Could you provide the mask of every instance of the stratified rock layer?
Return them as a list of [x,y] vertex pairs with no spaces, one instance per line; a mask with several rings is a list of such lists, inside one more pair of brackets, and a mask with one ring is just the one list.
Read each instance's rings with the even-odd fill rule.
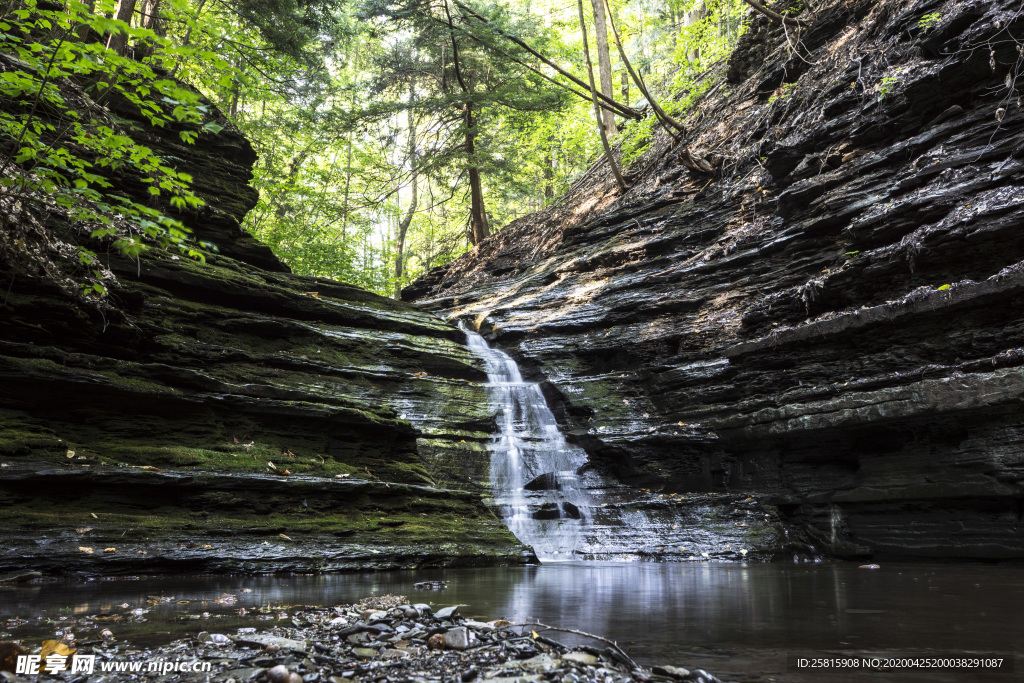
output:
[[[805,30],[784,32],[757,15],[727,68],[730,80],[715,85],[686,118],[689,134],[677,145],[661,135],[631,171],[634,184],[620,196],[603,165],[553,207],[512,224],[462,258],[433,272],[406,290],[405,297],[471,322],[544,379],[570,433],[601,468],[637,485],[675,491],[744,491],[778,505],[799,548],[845,556],[1024,558],[1024,367],[1024,179],[1024,116],[1017,92],[1024,24],[1017,1],[825,2]],[[696,174],[678,161],[684,146],[716,165],[715,175]]]
[[[93,311],[69,300],[55,285],[23,273],[5,279],[0,338],[0,489],[0,570],[34,568],[46,571],[307,571],[524,562],[530,555],[483,502],[492,418],[482,383],[487,378],[460,331],[435,316],[342,283],[296,276],[238,226],[256,196],[248,184],[255,155],[247,141],[229,127],[195,148],[182,145],[169,133],[137,132],[149,146],[194,176],[207,205],[185,217],[197,238],[217,245],[204,265],[172,252],[151,251],[138,262],[102,255],[118,279],[107,284],[115,310]],[[128,173],[120,180],[123,191],[145,202],[146,186]],[[77,234],[55,211],[38,217],[63,236]]]

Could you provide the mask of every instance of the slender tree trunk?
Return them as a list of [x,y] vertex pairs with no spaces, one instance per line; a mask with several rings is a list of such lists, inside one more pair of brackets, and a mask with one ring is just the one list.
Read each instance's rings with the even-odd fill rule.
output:
[[144,0],[142,12],[142,18],[140,24],[144,27],[153,31],[162,36],[166,34],[165,23],[160,15],[162,0]]
[[[682,124],[666,113],[660,106],[647,89],[642,79],[633,69],[625,53],[608,0],[604,0],[608,15],[609,22],[621,59],[628,72],[666,130],[676,140],[676,131],[681,133],[685,130]],[[714,167],[706,160],[693,154],[687,149],[682,149],[679,154],[679,158],[682,163],[693,170],[705,173],[714,173]]]
[[416,149],[416,131],[413,110],[415,94],[413,79],[409,87],[408,132],[409,143],[408,156],[411,172],[411,196],[410,203],[404,216],[397,227],[395,271],[395,286],[394,299],[400,299],[404,262],[404,253],[406,236],[416,210],[418,201],[418,179]]
[[349,209],[350,191],[352,175],[352,153],[353,149],[352,132],[349,132],[347,146],[346,177],[344,191],[342,212],[343,212],[340,240],[343,244],[346,238],[349,215]]
[[[166,36],[166,26],[164,21],[160,15],[162,0],[144,0],[141,11],[140,26],[153,31],[159,36]],[[137,53],[136,58],[140,60],[151,57],[155,50],[155,44],[148,42],[136,48]]]
[[471,242],[474,246],[490,235],[490,231],[485,208],[481,176],[476,161],[475,139],[476,135],[472,104],[467,102],[464,106],[464,119],[466,130],[465,146],[468,162],[468,172],[470,184],[471,208],[470,224]]
[[[462,106],[465,135],[465,149],[467,157],[467,168],[470,184],[471,203],[469,233],[471,244],[477,245],[490,234],[485,208],[481,177],[477,164],[475,147],[476,131],[472,103],[468,99]],[[458,45],[455,36],[454,23],[446,1],[445,6],[453,52],[453,65],[457,80],[463,93],[468,96],[472,93],[462,73]]]
[[[183,38],[182,47],[190,45],[191,38],[193,27],[191,24],[187,29]],[[207,0],[199,0],[195,12],[195,18],[197,20]],[[174,77],[181,64],[181,58],[175,61],[175,64],[171,71],[171,77]]]
[[623,101],[629,103],[630,94],[629,75],[625,70],[620,73],[620,82],[621,94]]
[[235,80],[232,92],[232,95],[229,107],[229,114],[231,119],[235,119],[237,115],[241,92],[240,84]]
[[[686,27],[692,26],[707,17],[708,11],[704,2],[701,2],[685,14],[683,22]],[[701,55],[700,48],[696,47],[688,53],[687,57],[690,62],[699,62]]]
[[620,190],[625,191],[627,186],[612,153],[602,119],[601,109],[598,102],[592,63],[590,57],[583,5],[582,0],[578,0],[578,6],[580,26],[583,39],[584,55],[589,78],[589,85],[593,101],[595,116],[605,154]]
[[608,12],[608,18],[617,47],[624,66],[642,94],[646,99],[660,121],[665,125],[666,129],[670,126],[681,132],[685,129],[680,123],[666,113],[648,91],[642,79],[634,70],[625,53],[608,0],[603,0]]
[[[125,33],[120,32],[110,33],[106,46],[108,50],[114,51],[121,55],[125,54],[127,46],[127,37]],[[119,0],[115,14],[115,18],[126,23],[130,23],[136,4],[136,0]]]
[[[353,141],[353,132],[350,130],[347,136],[347,147],[346,176],[343,203],[343,215],[341,233],[341,243],[344,245],[346,237],[348,220],[349,220],[349,206],[352,175]],[[353,70],[357,70],[359,61],[359,53],[357,48],[353,55]],[[351,94],[350,111],[354,111],[356,102],[356,95],[354,89]]]
[[[76,28],[75,33],[77,42],[85,42],[88,40],[90,28],[87,23],[84,22]],[[86,8],[86,13],[91,16],[95,10],[95,0],[89,0],[85,2]],[[69,14],[73,13],[70,9]]]
[[544,193],[545,205],[553,199],[555,194],[554,185],[555,168],[556,160],[555,146],[552,137],[549,137],[545,157],[543,168],[544,188]]
[[[596,49],[598,57],[600,88],[602,94],[609,99],[614,98],[608,36],[603,0],[591,0],[595,22],[596,44]],[[610,136],[618,133],[613,112],[604,108],[603,113],[604,126],[606,134]]]

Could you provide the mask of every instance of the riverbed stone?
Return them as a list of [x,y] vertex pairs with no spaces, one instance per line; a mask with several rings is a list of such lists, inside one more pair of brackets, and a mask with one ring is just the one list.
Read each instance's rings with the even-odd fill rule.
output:
[[668,665],[652,666],[652,671],[657,674],[668,676],[681,680],[687,680],[691,675],[691,671],[685,668]]
[[472,631],[465,626],[460,626],[446,631],[444,635],[446,648],[457,650],[464,650],[471,646],[476,642],[476,638]]
[[260,647],[264,648],[273,645],[283,650],[288,650],[300,653],[304,653],[308,650],[309,646],[308,642],[278,636],[255,633],[248,633],[244,634],[240,634],[233,639],[241,644]]
[[443,620],[451,618],[458,611],[459,607],[458,605],[443,608],[434,612],[434,617],[439,620]]
[[532,671],[545,672],[553,670],[560,666],[560,659],[545,653],[517,662],[516,666]]

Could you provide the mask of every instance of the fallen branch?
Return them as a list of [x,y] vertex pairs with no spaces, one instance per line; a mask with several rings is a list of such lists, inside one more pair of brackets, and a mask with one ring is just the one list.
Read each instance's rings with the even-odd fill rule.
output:
[[634,669],[640,669],[642,668],[619,647],[615,641],[593,634],[574,629],[550,626],[537,621],[532,623],[518,624],[522,626],[539,627],[546,630],[568,633],[596,640],[607,644],[619,655]]
[[[563,76],[567,78],[580,87],[587,89],[589,85],[573,75],[537,51],[520,39],[499,29],[494,29],[496,33],[515,43]],[[615,108],[618,113],[624,117],[638,120],[644,118],[639,112],[608,97],[599,91],[596,96],[610,106]],[[485,24],[491,24],[490,20],[458,1],[454,0],[454,4],[468,15]]]
[[783,15],[768,8],[756,0],[743,0],[751,7],[762,14],[774,20],[790,26],[801,27],[805,27],[811,24],[806,21],[796,19]]

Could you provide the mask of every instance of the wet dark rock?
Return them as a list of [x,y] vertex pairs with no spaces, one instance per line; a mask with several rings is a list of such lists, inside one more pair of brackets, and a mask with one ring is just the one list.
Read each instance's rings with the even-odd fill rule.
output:
[[464,626],[460,626],[449,630],[444,634],[445,643],[445,647],[449,649],[460,650],[465,650],[476,642],[475,635]]
[[443,608],[439,610],[435,611],[433,616],[438,620],[443,620],[451,618],[458,610],[459,606],[456,605]]
[[444,590],[448,585],[443,581],[424,581],[414,583],[414,588],[421,590]]
[[[170,571],[297,572],[522,563],[524,550],[484,503],[491,419],[479,362],[465,347],[462,333],[438,317],[344,283],[295,275],[239,225],[258,197],[250,182],[256,155],[248,141],[229,123],[219,135],[203,134],[201,145],[182,146],[175,130],[149,130],[123,101],[109,105],[158,157],[174,158],[177,170],[191,175],[206,206],[198,211],[167,211],[183,220],[197,239],[217,246],[202,265],[174,251],[151,250],[138,262],[111,256],[108,265],[118,280],[107,282],[114,309],[102,315],[73,303],[54,285],[25,272],[5,279],[0,346],[0,505],[6,512],[0,535],[0,572],[31,570],[112,574]],[[146,187],[127,165],[116,187],[148,206]],[[56,208],[49,219],[64,240],[78,234]]]
[[540,475],[529,482],[523,487],[527,490],[533,491],[554,490],[560,490],[561,486],[556,472],[548,472]]
[[[1019,57],[1015,43],[995,36],[1024,34],[1018,1],[999,0],[944,5],[940,23],[925,32],[917,22],[933,3],[819,2],[811,25],[797,38],[808,52],[795,60],[777,23],[756,16],[728,65],[729,86],[712,91],[692,113],[687,137],[676,146],[662,135],[629,171],[636,181],[622,194],[603,165],[552,207],[512,223],[461,258],[432,271],[403,294],[439,312],[479,324],[483,334],[518,360],[525,374],[545,381],[545,393],[573,441],[587,450],[598,471],[617,477],[635,492],[733,495],[703,502],[705,518],[693,522],[710,539],[732,527],[736,534],[723,543],[685,544],[668,559],[709,558],[729,546],[750,551],[746,558],[777,556],[1024,558],[1022,435],[1024,299],[1024,163],[1024,116],[1011,89]],[[688,171],[678,157],[683,146],[695,153],[716,149],[722,169],[714,179]],[[732,519],[735,502],[752,496],[763,505],[763,514]],[[654,558],[677,545],[654,546],[635,539]]]

